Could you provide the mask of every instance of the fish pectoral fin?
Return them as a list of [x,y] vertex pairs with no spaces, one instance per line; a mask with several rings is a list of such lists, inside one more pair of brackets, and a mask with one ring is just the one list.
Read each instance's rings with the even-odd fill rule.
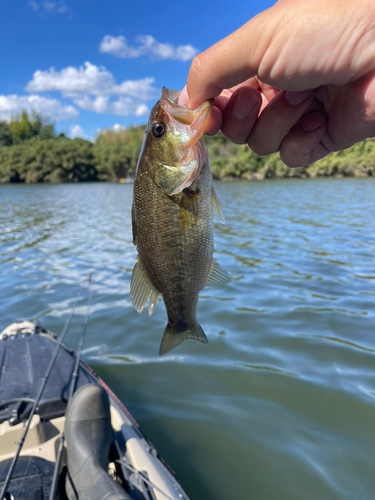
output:
[[231,281],[231,277],[230,276],[219,264],[216,260],[217,259],[213,259],[212,265],[206,281],[205,286],[210,286],[219,285],[227,283]]
[[154,181],[159,188],[168,196],[172,196],[180,193],[184,189],[189,186],[199,177],[202,167],[202,166],[195,158],[187,163],[176,166],[160,165],[154,176]]
[[185,176],[177,167],[165,165],[161,165],[157,170],[154,176],[154,181],[159,188],[166,194],[169,196],[171,196],[182,191],[185,180]]
[[198,214],[198,204],[199,192],[200,192],[198,188],[194,190],[189,188],[185,188],[183,191],[183,195],[181,201],[181,208],[186,210],[195,216],[199,215]]
[[213,187],[212,189],[212,203],[214,214],[215,220],[220,223],[225,224],[225,217],[221,207],[221,204]]
[[177,331],[168,323],[165,329],[163,337],[161,343],[159,351],[159,355],[165,354],[181,344],[184,340],[191,339],[196,340],[206,344],[209,342],[201,326],[197,322],[193,328],[183,331]]
[[138,235],[137,228],[135,220],[135,211],[134,202],[133,200],[131,212],[132,228],[133,241],[133,245],[137,246],[138,244]]
[[194,191],[188,188],[183,190],[183,195],[181,199],[180,204],[179,221],[181,230],[184,231],[194,226],[197,221],[198,207],[198,203],[199,191],[198,189]]
[[138,313],[142,313],[149,298],[150,298],[149,315],[153,313],[158,297],[159,293],[150,281],[145,268],[141,262],[138,255],[132,274],[130,289],[131,299],[134,306]]

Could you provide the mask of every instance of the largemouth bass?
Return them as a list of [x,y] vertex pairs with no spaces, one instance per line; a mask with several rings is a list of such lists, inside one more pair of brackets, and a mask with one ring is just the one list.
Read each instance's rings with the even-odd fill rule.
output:
[[200,139],[213,105],[212,101],[207,101],[193,112],[177,104],[179,92],[163,88],[161,98],[151,111],[136,171],[132,212],[133,242],[138,251],[130,287],[132,303],[140,314],[149,300],[149,316],[153,313],[159,294],[163,296],[168,318],[159,352],[160,356],[176,347],[186,339],[194,339],[204,343],[208,342],[205,333],[195,317],[199,293],[205,285],[221,284],[230,281],[230,277],[219,265],[213,257],[214,244],[213,237],[213,215],[214,209],[222,221],[223,215],[212,185],[212,177],[207,149]]

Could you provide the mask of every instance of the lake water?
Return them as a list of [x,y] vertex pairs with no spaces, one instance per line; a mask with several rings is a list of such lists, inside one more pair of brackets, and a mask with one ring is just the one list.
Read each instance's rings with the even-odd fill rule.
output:
[[[0,186],[0,330],[17,319],[39,319],[43,326],[59,334],[87,274],[91,271],[95,290],[83,358],[111,387],[130,410],[156,448],[175,471],[192,500],[254,499],[259,500],[373,500],[375,496],[375,179],[323,179],[220,183],[215,186],[228,223],[215,226],[216,258],[234,279],[228,285],[203,289],[198,304],[198,319],[209,339],[208,346],[190,340],[162,358],[157,355],[167,316],[160,300],[152,317],[135,312],[129,298],[129,285],[136,252],[132,244],[130,213],[133,186],[129,184],[100,184],[21,186]],[[65,344],[76,349],[86,311],[84,299],[80,304]]]

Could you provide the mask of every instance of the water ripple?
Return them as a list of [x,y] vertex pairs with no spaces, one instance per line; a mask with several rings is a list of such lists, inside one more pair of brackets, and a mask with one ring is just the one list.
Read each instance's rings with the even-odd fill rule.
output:
[[0,186],[0,293],[2,328],[19,318],[40,319],[45,327],[59,333],[82,285],[85,289],[66,343],[76,349],[87,307],[87,274],[92,273],[95,292],[83,358],[106,380],[134,414],[154,444],[178,474],[187,492],[196,500],[254,497],[258,499],[305,500],[372,500],[375,483],[372,464],[375,458],[374,422],[375,406],[375,364],[374,323],[375,179],[344,179],[336,180],[244,182],[220,183],[215,186],[226,217],[227,225],[215,224],[215,257],[234,279],[228,285],[203,289],[196,313],[210,343],[206,346],[190,340],[161,359],[157,354],[167,319],[163,303],[159,300],[153,316],[139,315],[130,304],[129,288],[136,252],[132,244],[130,212],[132,196],[132,185],[98,184],[47,186]]

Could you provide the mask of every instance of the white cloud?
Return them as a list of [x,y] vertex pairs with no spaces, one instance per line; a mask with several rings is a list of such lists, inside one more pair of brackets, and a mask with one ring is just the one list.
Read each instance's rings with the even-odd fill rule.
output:
[[37,11],[39,8],[39,6],[37,2],[35,1],[31,1],[27,4],[33,9],[31,10]]
[[157,94],[157,89],[152,85],[156,80],[152,77],[148,77],[143,79],[137,80],[128,80],[123,82],[119,85],[115,86],[112,93],[120,94],[124,94],[144,100],[147,100],[151,98],[155,98]]
[[85,133],[81,126],[77,124],[76,125],[72,125],[70,128],[70,136],[72,139],[77,138],[82,138],[87,140],[91,140]]
[[26,86],[26,91],[31,92],[59,91],[68,97],[75,97],[74,94],[81,93],[96,95],[109,95],[114,94],[131,96],[140,100],[147,100],[154,96],[156,91],[155,87],[153,86],[155,79],[150,77],[137,80],[127,80],[117,85],[114,76],[104,67],[99,67],[86,61],[83,66],[77,67],[70,66],[59,71],[55,71],[53,67],[46,71],[38,70],[34,73],[33,78]]
[[123,116],[127,116],[133,114],[135,114],[137,107],[137,105],[133,99],[126,97],[121,97],[116,101],[111,103],[109,107],[109,112],[113,114]]
[[123,130],[125,130],[125,127],[123,125],[116,123],[118,124],[114,124],[111,128],[113,131],[117,133]]
[[140,104],[136,109],[134,114],[136,115],[134,116],[143,116],[148,114],[149,113],[149,109],[147,105],[143,104]]
[[99,52],[110,54],[117,57],[124,58],[136,58],[147,54],[152,60],[168,59],[186,61],[191,60],[199,51],[191,45],[175,46],[169,43],[160,43],[155,38],[150,35],[140,35],[135,38],[136,45],[129,45],[125,37],[124,36],[114,37],[110,35],[105,35],[99,47]]
[[[84,110],[102,114],[106,113],[124,116],[132,115],[141,116],[148,114],[149,109],[145,102],[151,98],[155,98],[157,92],[154,86],[154,78],[149,77],[138,80],[127,80],[118,84],[112,74],[104,67],[99,67],[86,61],[83,66],[77,67],[71,66],[58,71],[53,68],[43,71],[38,69],[34,74],[32,80],[26,85],[26,92],[43,92],[50,91],[61,92],[63,97],[71,99],[74,104]],[[113,100],[114,95],[117,99]]]
[[0,119],[5,120],[9,120],[12,115],[19,114],[25,109],[29,114],[33,109],[44,116],[48,116],[52,119],[57,121],[64,120],[76,119],[79,115],[78,111],[71,105],[66,105],[55,99],[51,99],[39,96],[40,95],[19,96],[15,94],[10,95],[0,95]]
[[127,126],[126,128],[124,125],[117,123],[110,127],[103,129],[97,129],[97,134],[103,133],[103,132],[107,130],[111,130],[117,133],[121,131],[126,130]]
[[108,96],[99,96],[93,99],[88,94],[73,97],[73,101],[77,106],[86,111],[92,111],[100,114],[105,113],[123,116],[135,115],[136,116],[142,116],[148,114],[149,108],[143,103],[139,103],[135,100],[129,97],[120,96],[116,101],[111,102]]
[[52,14],[71,14],[71,8],[65,4],[63,0],[55,1],[51,1],[47,0],[42,2],[33,1],[29,1],[28,5],[29,5],[32,10],[37,11],[42,15],[47,13]]
[[88,94],[81,95],[73,96],[73,101],[77,106],[86,111],[92,111],[98,113],[103,113],[107,112],[108,104],[108,100],[109,100],[108,96],[99,96],[92,100]]
[[120,97],[118,100],[110,104],[108,108],[108,112],[114,114],[123,116],[127,116],[132,114],[137,117],[145,115],[149,113],[149,109],[147,105],[138,103],[132,99],[124,97]]

